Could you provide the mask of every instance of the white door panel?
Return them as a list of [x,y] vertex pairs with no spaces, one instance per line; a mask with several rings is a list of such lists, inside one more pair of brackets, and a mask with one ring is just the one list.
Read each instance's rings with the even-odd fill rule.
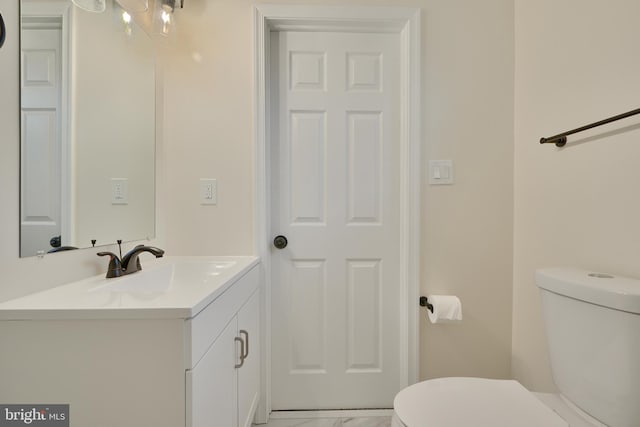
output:
[[22,119],[21,188],[22,193],[21,222],[21,255],[26,256],[33,255],[39,251],[46,251],[50,249],[49,241],[52,237],[61,235],[61,111],[61,93],[62,29],[26,29],[22,30],[21,104]]
[[289,245],[280,251],[274,249],[272,287],[272,406],[274,410],[295,409],[389,408],[401,384],[400,361],[399,174],[399,35],[393,34],[283,32],[273,38],[278,50],[271,55],[279,59],[272,86],[279,89],[272,152],[272,232],[288,237]]

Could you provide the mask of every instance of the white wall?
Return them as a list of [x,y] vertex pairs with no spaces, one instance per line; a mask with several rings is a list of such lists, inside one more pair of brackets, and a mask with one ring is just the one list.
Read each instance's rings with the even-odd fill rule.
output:
[[536,390],[553,390],[541,313],[539,294],[533,279],[534,269],[547,266],[571,266],[640,278],[640,200],[637,196],[640,179],[640,126],[638,117],[570,137],[565,149],[538,145],[540,137],[547,136],[637,108],[640,89],[640,58],[638,54],[640,3],[634,0],[617,0],[604,2],[596,0],[515,0],[516,50],[515,111],[515,207],[513,341],[513,374],[526,385]]
[[510,374],[511,330],[511,279],[513,180],[513,1],[439,1],[424,3],[423,55],[424,103],[423,137],[424,143],[423,168],[426,173],[428,159],[454,159],[456,185],[450,187],[424,186],[422,224],[423,292],[457,294],[463,302],[464,322],[460,325],[430,325],[422,319],[422,377],[433,377],[458,375],[508,378]]
[[[456,185],[444,187],[423,186],[422,245],[422,293],[456,293],[463,300],[465,319],[461,325],[431,326],[421,321],[421,377],[449,375],[510,377],[511,339],[513,108],[513,1],[505,0],[474,1],[470,0],[351,0],[348,4],[422,7],[423,85],[423,165],[430,159],[454,159],[456,170]],[[253,172],[254,166],[252,0],[186,1],[184,10],[177,10],[178,37],[169,43],[164,55],[165,79],[166,207],[168,248],[178,254],[244,254],[253,252]],[[199,178],[218,178],[218,206],[199,206],[197,187]],[[303,3],[345,5],[343,0],[307,1]]]

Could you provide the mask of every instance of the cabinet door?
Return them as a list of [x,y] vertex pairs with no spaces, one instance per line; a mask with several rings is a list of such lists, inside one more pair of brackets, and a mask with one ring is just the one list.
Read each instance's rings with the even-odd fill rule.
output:
[[258,288],[237,315],[239,336],[245,340],[245,352],[248,347],[248,353],[243,365],[238,371],[238,427],[250,427],[252,423],[254,414],[259,400],[260,380],[260,356],[261,352],[260,347],[259,321],[260,317],[260,291]]
[[237,321],[235,316],[215,341],[195,367],[191,371],[187,371],[187,401],[187,427],[230,427],[237,426],[237,372],[235,366],[237,362],[235,341],[237,328]]

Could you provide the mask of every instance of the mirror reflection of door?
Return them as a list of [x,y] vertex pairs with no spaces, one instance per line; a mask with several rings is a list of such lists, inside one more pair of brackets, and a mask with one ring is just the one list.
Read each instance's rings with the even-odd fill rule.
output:
[[69,162],[62,156],[69,151],[63,148],[68,138],[66,134],[67,106],[63,94],[66,83],[66,72],[61,65],[65,63],[63,44],[63,15],[42,16],[23,16],[21,42],[21,98],[22,142],[21,164],[22,184],[21,229],[21,256],[46,252],[52,248],[49,242],[54,236],[64,236],[68,230],[68,223],[63,223],[63,211],[67,211],[69,190],[62,187],[63,182],[69,182],[62,166]]

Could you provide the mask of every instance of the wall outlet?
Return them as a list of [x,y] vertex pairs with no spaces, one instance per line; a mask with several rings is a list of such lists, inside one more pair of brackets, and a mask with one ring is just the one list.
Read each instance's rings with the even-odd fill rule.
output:
[[200,179],[200,205],[217,205],[217,179]]
[[128,178],[111,178],[111,204],[116,205],[124,205],[128,204]]

